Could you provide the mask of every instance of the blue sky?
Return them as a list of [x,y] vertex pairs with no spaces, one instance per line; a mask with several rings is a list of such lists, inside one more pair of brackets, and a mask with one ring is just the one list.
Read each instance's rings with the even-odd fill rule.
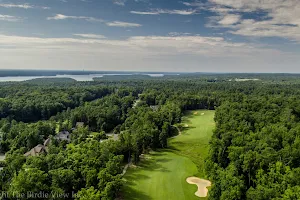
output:
[[300,72],[300,5],[299,0],[186,0],[179,1],[174,0],[0,0],[0,69],[54,69],[138,71],[186,71],[209,72]]

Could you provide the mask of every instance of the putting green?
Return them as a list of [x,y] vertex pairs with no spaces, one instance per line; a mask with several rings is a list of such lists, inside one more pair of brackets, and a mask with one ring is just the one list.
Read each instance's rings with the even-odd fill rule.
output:
[[[183,128],[181,128],[182,135],[169,139],[169,144],[170,148],[156,152],[152,152],[143,159],[137,167],[130,167],[124,177],[125,182],[122,192],[124,200],[165,200],[169,199],[176,200],[186,200],[201,199],[194,194],[197,190],[197,185],[191,185],[186,182],[186,178],[194,176],[205,178],[204,170],[203,169],[204,159],[208,152],[208,142],[211,136],[214,125],[213,116],[214,118],[214,111],[200,110],[191,112],[187,112],[182,122]],[[188,124],[188,126],[183,125]]]

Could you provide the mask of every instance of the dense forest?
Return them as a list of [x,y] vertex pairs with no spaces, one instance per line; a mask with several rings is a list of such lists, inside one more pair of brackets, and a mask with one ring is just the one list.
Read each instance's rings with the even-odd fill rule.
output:
[[[129,162],[138,163],[141,154],[161,148],[168,148],[168,138],[177,134],[174,125],[181,122],[181,118],[186,110],[203,109],[216,110],[215,120],[216,128],[210,143],[210,154],[206,164],[207,177],[213,183],[209,193],[209,199],[300,199],[300,125],[300,88],[299,75],[277,74],[185,74],[185,75],[143,79],[141,75],[130,79],[120,76],[109,79],[97,79],[93,82],[83,82],[44,80],[16,83],[0,83],[0,152],[6,156],[5,160],[0,162],[0,191],[7,191],[1,199],[35,199],[37,194],[42,199],[76,199],[80,200],[101,199],[115,199],[119,194],[122,184],[123,167]],[[37,147],[40,151],[37,156],[25,156],[23,155]],[[57,134],[66,132],[71,134],[71,139],[61,139]],[[108,138],[110,134],[116,134],[118,139]],[[30,190],[32,196],[27,196]]]

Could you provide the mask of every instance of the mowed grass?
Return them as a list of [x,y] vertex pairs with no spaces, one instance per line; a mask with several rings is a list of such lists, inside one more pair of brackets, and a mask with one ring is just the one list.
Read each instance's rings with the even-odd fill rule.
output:
[[195,164],[189,159],[185,157],[166,151],[161,151],[159,152],[152,152],[135,168],[130,168],[124,177],[125,182],[123,190],[124,198],[122,199],[129,200],[193,200],[199,199],[194,194],[198,188],[194,185],[190,185],[186,182],[186,178],[192,175],[197,173],[197,168]]
[[[181,125],[183,125],[183,128],[181,128],[182,135],[174,138],[169,139],[168,145],[175,153],[181,155],[185,156],[189,158],[197,165],[198,169],[198,174],[195,176],[202,178],[206,178],[205,174],[204,165],[205,159],[208,155],[209,147],[209,141],[212,135],[214,127],[215,127],[214,118],[215,111],[209,110],[197,110],[195,111],[191,111],[187,112],[185,116],[183,117]],[[188,127],[184,127],[184,125],[188,125]]]
[[186,177],[195,176],[205,178],[204,169],[204,160],[208,153],[208,143],[211,136],[214,125],[213,116],[214,118],[214,111],[200,110],[187,112],[182,122],[182,125],[187,124],[189,126],[181,129],[182,134],[176,137],[169,139],[169,148],[160,151],[152,152],[144,157],[137,167],[130,167],[124,177],[125,183],[122,192],[122,199],[129,200],[136,200],[140,199],[147,200],[166,200],[170,199],[175,200],[197,200],[201,199],[193,194],[197,191],[197,186],[188,184],[186,181]]

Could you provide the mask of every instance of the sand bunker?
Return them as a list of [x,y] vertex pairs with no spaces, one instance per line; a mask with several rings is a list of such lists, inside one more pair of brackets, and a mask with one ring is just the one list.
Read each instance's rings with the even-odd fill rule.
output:
[[185,129],[186,127],[190,127],[189,126],[188,124],[184,124]]
[[197,112],[192,113],[195,115],[196,115],[199,113]]
[[204,115],[206,113],[201,113],[201,115]]
[[202,179],[195,177],[190,177],[185,180],[190,184],[194,184],[198,186],[198,190],[195,193],[196,196],[201,197],[207,197],[208,191],[207,187],[211,186],[211,182],[207,180]]

